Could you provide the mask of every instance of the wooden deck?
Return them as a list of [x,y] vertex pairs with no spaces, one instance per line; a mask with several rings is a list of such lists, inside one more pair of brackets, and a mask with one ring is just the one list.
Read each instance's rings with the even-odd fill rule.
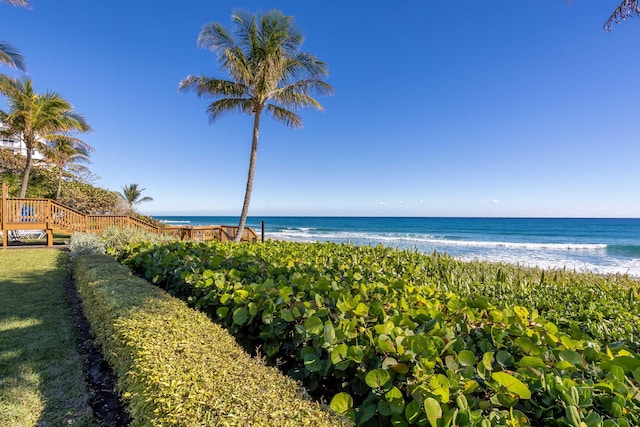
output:
[[[2,235],[2,247],[6,249],[10,233],[14,232],[35,231],[39,230],[44,231],[48,246],[53,246],[53,232],[69,234],[76,232],[86,232],[100,234],[111,226],[136,228],[150,232],[174,236],[183,240],[205,241],[210,240],[231,241],[236,237],[238,227],[222,225],[208,226],[192,226],[188,227],[174,226],[159,227],[145,222],[128,215],[86,215],[49,199],[31,198],[8,198],[6,184],[3,182],[0,209],[0,231]],[[254,242],[259,240],[257,235],[253,229],[246,227],[243,233],[242,241]]]

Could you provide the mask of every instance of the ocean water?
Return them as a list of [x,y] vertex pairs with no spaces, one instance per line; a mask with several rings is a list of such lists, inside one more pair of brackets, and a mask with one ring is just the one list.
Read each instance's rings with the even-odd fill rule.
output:
[[[546,268],[564,268],[577,271],[590,271],[603,274],[620,273],[640,278],[640,219],[527,218],[408,218],[386,217],[250,217],[246,223],[259,233],[264,220],[266,238],[289,240],[306,242],[319,241],[347,242],[360,245],[385,245],[390,247],[415,249],[427,253],[435,252],[444,253],[463,260],[480,260],[502,262]],[[174,216],[159,216],[155,217],[174,225],[237,225],[238,217]]]

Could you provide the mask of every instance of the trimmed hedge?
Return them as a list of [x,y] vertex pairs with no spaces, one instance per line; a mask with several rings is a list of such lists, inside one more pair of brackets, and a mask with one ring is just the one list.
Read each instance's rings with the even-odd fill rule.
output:
[[120,265],[111,257],[104,255],[86,255],[74,259],[76,285],[84,305],[85,313],[109,362],[118,378],[118,388],[127,404],[135,426],[350,426],[349,421],[312,402],[296,382],[248,355],[225,330],[211,322],[207,316],[189,308],[186,304],[131,274],[127,268]]

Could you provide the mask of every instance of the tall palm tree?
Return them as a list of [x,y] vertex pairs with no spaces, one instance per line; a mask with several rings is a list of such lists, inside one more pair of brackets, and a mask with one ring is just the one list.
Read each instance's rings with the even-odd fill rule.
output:
[[43,149],[45,141],[60,138],[69,137],[71,132],[87,132],[91,129],[82,116],[74,112],[71,104],[55,92],[49,91],[43,94],[39,94],[34,91],[31,79],[15,79],[0,74],[0,93],[7,97],[8,111],[0,110],[0,122],[4,123],[5,127],[0,133],[7,136],[12,136],[22,140],[26,149],[26,157],[19,197],[25,197],[31,168],[33,151]]
[[88,172],[90,170],[83,164],[91,163],[89,156],[89,152],[95,150],[90,145],[76,138],[60,135],[45,145],[43,153],[45,157],[46,161],[56,166],[58,177],[58,185],[55,198],[57,201],[60,197],[64,173],[69,172],[74,176],[80,173]]
[[623,0],[622,2],[605,23],[603,28],[605,32],[611,31],[613,23],[619,23],[629,17],[636,16],[636,17],[640,16],[640,8],[637,0]]
[[229,75],[230,80],[202,76],[187,76],[179,85],[179,91],[193,90],[201,97],[216,99],[207,107],[210,123],[231,112],[242,112],[253,115],[252,141],[246,190],[238,230],[235,241],[240,241],[246,224],[254,178],[261,114],[266,113],[289,127],[300,128],[303,120],[293,111],[303,107],[313,107],[323,111],[321,104],[309,95],[312,90],[322,95],[334,93],[332,87],[320,79],[328,74],[326,65],[311,54],[299,51],[303,41],[302,35],[293,25],[293,17],[284,15],[279,10],[256,16],[238,12],[232,15],[232,21],[235,26],[233,34],[219,23],[206,24],[198,38],[198,45],[217,54],[220,68]]
[[122,193],[119,193],[123,200],[125,200],[129,205],[130,210],[134,211],[134,205],[144,202],[153,201],[153,198],[146,196],[142,197],[142,192],[145,191],[145,188],[139,188],[137,184],[134,183],[129,185],[122,187]]
[[[21,71],[25,71],[26,69],[24,59],[18,50],[13,46],[5,42],[0,42],[0,63],[4,64],[13,68],[15,68]],[[1,0],[4,2],[14,6],[22,6],[28,8],[30,3],[26,0]]]

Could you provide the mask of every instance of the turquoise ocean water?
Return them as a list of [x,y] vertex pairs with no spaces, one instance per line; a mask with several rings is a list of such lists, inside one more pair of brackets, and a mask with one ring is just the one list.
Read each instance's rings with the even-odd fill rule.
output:
[[[265,225],[265,237],[306,242],[319,241],[348,242],[361,245],[375,245],[382,244],[391,247],[416,249],[427,254],[435,251],[466,260],[482,260],[504,262],[547,268],[565,268],[578,271],[591,271],[599,273],[620,273],[640,277],[640,219],[496,218],[408,218],[386,217],[249,217],[247,224],[260,233],[262,220]],[[161,220],[174,225],[237,225],[238,217],[178,216],[156,216]]]

